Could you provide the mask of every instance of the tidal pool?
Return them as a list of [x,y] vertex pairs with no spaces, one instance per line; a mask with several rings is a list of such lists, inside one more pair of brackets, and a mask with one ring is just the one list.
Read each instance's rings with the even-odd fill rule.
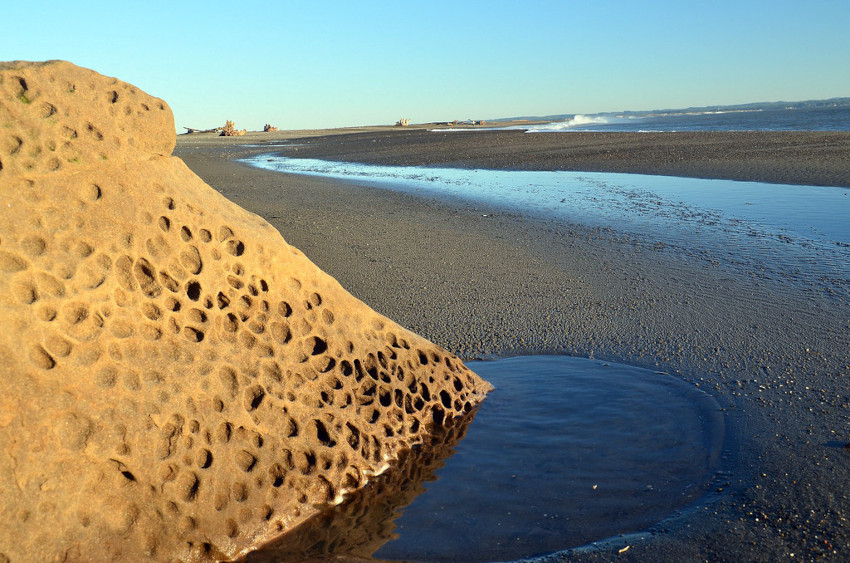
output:
[[708,394],[674,376],[613,363],[562,356],[527,356],[466,364],[496,386],[476,412],[448,424],[427,443],[408,452],[396,466],[344,501],[248,557],[248,561],[299,561],[342,556],[359,560],[450,561],[507,561],[549,554],[626,534],[644,531],[661,521],[705,502],[706,496],[728,472],[724,447],[725,421],[718,404]]
[[698,501],[709,490],[722,461],[725,423],[718,404],[707,394],[673,376],[624,365],[564,356],[530,356],[488,361],[468,362],[468,366],[496,386],[477,412],[464,437],[419,496],[395,520],[396,539],[385,544],[374,554],[374,558],[425,561],[504,561],[550,553],[621,534],[643,530]]

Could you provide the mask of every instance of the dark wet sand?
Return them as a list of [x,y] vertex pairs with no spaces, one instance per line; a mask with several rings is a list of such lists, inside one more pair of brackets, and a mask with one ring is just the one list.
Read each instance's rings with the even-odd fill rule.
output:
[[[494,131],[483,129],[460,132],[430,131],[426,129],[374,128],[363,132],[349,130],[344,133],[331,132],[295,141],[300,146],[280,149],[285,156],[399,165],[420,165],[535,170],[567,170],[632,173],[758,181],[762,182],[850,187],[850,132],[679,132],[657,133],[526,133],[522,131]],[[283,132],[279,138],[286,138],[288,132]]]
[[[845,294],[763,277],[757,269],[732,268],[707,256],[691,256],[646,239],[573,224],[536,220],[479,206],[463,205],[311,177],[275,173],[232,162],[231,158],[269,152],[268,148],[241,148],[237,145],[271,139],[259,133],[236,140],[197,135],[179,137],[176,155],[223,195],[270,221],[285,237],[356,296],[393,319],[466,358],[542,353],[595,357],[675,373],[712,394],[726,410],[730,474],[721,474],[709,502],[640,534],[618,538],[593,550],[572,551],[568,560],[597,561],[788,560],[850,560],[850,436],[850,311]],[[444,134],[376,129],[365,133],[301,138],[288,155],[375,162],[615,171],[850,186],[850,133],[684,134],[678,146],[673,133],[654,141],[623,134],[566,134],[561,142],[542,134],[463,133],[440,142]],[[287,140],[317,133],[280,132],[274,139]]]

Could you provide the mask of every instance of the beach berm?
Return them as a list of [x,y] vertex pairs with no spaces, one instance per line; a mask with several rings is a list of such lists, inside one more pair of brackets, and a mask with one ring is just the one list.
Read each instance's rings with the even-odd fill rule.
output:
[[205,560],[237,558],[273,540],[360,489],[412,447],[425,442],[448,421],[468,414],[491,388],[455,356],[374,311],[291,246],[266,221],[223,198],[174,157],[175,129],[168,104],[122,81],[59,60],[45,63],[0,63],[0,365],[0,561]]

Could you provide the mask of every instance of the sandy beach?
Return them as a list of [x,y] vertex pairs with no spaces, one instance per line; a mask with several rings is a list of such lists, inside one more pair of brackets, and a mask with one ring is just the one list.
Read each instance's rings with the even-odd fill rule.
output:
[[[249,143],[290,143],[297,146],[279,148],[287,156],[379,164],[525,170],[565,170],[632,173],[792,184],[850,187],[850,167],[846,164],[850,151],[850,132],[759,131],[614,133],[598,132],[530,133],[519,130],[499,130],[494,127],[467,127],[461,131],[450,132],[439,126],[412,126],[408,128],[366,127],[330,130],[283,131],[272,133],[250,133],[246,136],[226,138],[206,134],[180,135],[179,147],[229,147]],[[500,126],[522,126],[522,123],[509,122]]]
[[[179,136],[175,154],[211,186],[236,203],[268,220],[283,236],[360,299],[397,322],[467,359],[546,353],[599,358],[676,374],[713,395],[727,415],[729,472],[705,504],[642,533],[621,542],[566,554],[569,560],[608,561],[615,557],[636,561],[846,560],[850,555],[850,429],[850,306],[844,296],[778,279],[764,279],[755,270],[743,275],[705,259],[683,256],[648,238],[625,237],[615,230],[530,218],[480,205],[466,205],[317,178],[255,169],[232,159],[279,150],[287,156],[388,164],[524,169],[624,172],[828,186],[850,187],[850,133],[595,133],[527,134],[518,131],[430,132],[421,128],[354,128],[342,131],[254,133],[234,139],[201,134]],[[289,148],[263,146],[269,143],[293,143]]]

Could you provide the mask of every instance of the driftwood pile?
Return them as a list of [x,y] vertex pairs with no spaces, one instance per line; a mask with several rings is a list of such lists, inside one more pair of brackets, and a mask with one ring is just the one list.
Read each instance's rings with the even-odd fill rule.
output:
[[[203,133],[217,133],[221,136],[241,136],[247,133],[247,129],[240,130],[236,130],[233,122],[228,119],[223,127],[218,127],[204,130],[186,127],[182,127],[186,130],[186,134]],[[270,130],[277,130],[275,127]],[[266,128],[270,127],[268,124]]]
[[236,130],[233,121],[227,120],[225,125],[221,131],[220,136],[241,136],[246,134],[247,130]]
[[210,129],[203,130],[186,127],[185,126],[182,128],[186,129],[186,134],[203,133],[219,133],[222,129],[221,127]]

